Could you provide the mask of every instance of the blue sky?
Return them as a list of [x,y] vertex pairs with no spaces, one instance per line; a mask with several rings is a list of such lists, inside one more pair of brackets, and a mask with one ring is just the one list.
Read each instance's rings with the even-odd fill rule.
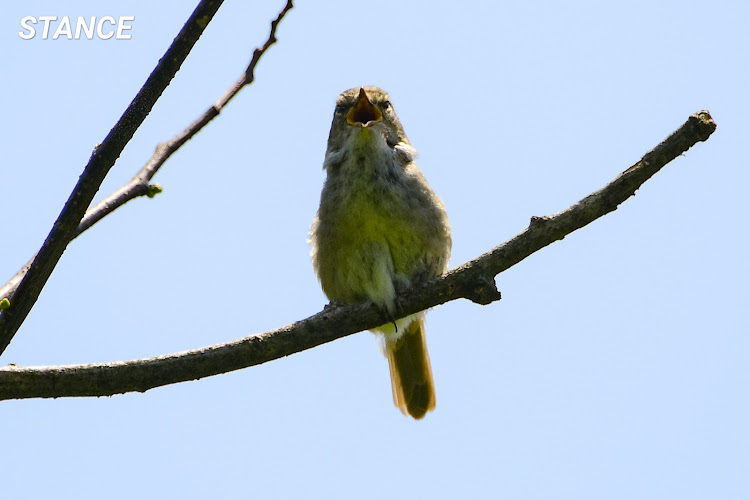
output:
[[[1,497],[356,498],[658,499],[740,498],[749,496],[750,297],[747,222],[748,57],[750,8],[746,2],[460,2],[300,2],[278,29],[279,41],[258,65],[255,83],[240,94],[217,119],[171,158],[154,180],[165,188],[157,198],[135,200],[71,244],[26,322],[0,362],[43,366],[134,359],[204,346],[279,327],[318,312],[326,302],[312,270],[306,238],[324,178],[321,167],[335,99],[340,91],[363,83],[385,87],[419,156],[418,163],[449,212],[454,234],[453,268],[521,232],[531,216],[553,214],[607,183],[699,110],[708,108],[718,124],[716,134],[667,166],[615,212],[544,249],[497,277],[503,301],[484,307],[460,300],[430,311],[426,327],[437,392],[437,409],[422,421],[407,420],[392,404],[387,366],[374,337],[366,332],[268,364],[195,382],[107,398],[0,402],[3,435]],[[91,153],[122,113],[195,6],[188,2],[30,2],[7,5],[0,27],[5,72],[0,130],[0,206],[3,216],[0,281],[10,277],[39,248]],[[134,176],[160,142],[170,139],[214,102],[240,74],[283,2],[226,2],[109,175],[97,200]],[[131,40],[21,40],[20,19],[28,16],[134,16]]]

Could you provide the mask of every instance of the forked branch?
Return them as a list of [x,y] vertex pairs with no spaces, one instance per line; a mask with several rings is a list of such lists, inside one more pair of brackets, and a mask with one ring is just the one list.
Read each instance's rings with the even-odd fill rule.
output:
[[[254,50],[251,61],[238,80],[222,95],[220,99],[184,130],[168,141],[159,144],[151,158],[130,181],[89,209],[81,219],[80,213],[83,208],[88,206],[107,172],[173,76],[222,2],[201,2],[131,105],[107,138],[95,151],[81,179],[89,172],[95,172],[98,180],[96,184],[83,184],[79,182],[40,252],[32,257],[0,290],[0,298],[13,307],[0,312],[0,354],[4,351],[31,308],[68,243],[102,219],[129,201],[143,195],[152,197],[161,191],[161,186],[149,183],[168,158],[217,116],[233,97],[245,86],[253,82],[255,68],[263,55],[276,41],[276,32],[278,25],[294,4],[289,0],[272,23],[268,38],[264,44]],[[137,124],[128,122],[121,124],[127,118],[132,121],[133,109],[142,111]],[[115,152],[103,159],[96,156],[111,147]],[[154,98],[147,107],[143,106],[141,95]],[[175,62],[174,67],[161,63],[166,60]],[[25,290],[17,292],[22,283],[28,283]],[[33,266],[35,270],[30,277],[26,275]],[[183,47],[188,40],[192,45]]]

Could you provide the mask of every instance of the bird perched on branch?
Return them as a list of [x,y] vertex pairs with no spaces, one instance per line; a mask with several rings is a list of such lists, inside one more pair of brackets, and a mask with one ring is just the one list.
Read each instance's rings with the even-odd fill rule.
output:
[[350,304],[371,301],[386,311],[393,321],[372,330],[382,337],[390,371],[394,403],[403,413],[419,419],[435,407],[435,393],[431,367],[425,340],[424,311],[400,319],[394,299],[398,293],[415,284],[438,276],[446,272],[452,244],[449,222],[443,204],[430,187],[415,162],[417,152],[411,145],[385,91],[372,85],[346,90],[338,97],[323,165],[327,176],[321,195],[320,206],[310,232],[313,264],[324,292],[331,301],[339,300]]

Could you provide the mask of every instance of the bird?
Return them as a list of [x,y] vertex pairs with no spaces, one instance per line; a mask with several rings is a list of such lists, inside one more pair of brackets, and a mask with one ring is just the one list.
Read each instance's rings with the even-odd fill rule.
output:
[[452,245],[451,229],[444,205],[431,188],[415,162],[417,152],[408,139],[386,92],[375,86],[361,86],[344,91],[337,99],[323,164],[326,177],[321,193],[320,204],[309,233],[312,262],[323,291],[330,301],[351,304],[372,301],[392,320],[372,330],[380,339],[389,367],[394,404],[405,414],[419,420],[435,407],[436,401],[433,377],[425,336],[425,311],[399,318],[395,298],[405,290],[446,273]]

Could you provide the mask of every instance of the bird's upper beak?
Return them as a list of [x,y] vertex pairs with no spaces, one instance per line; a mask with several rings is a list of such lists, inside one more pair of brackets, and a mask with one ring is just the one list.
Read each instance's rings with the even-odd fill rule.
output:
[[351,125],[359,124],[366,127],[370,122],[378,122],[382,120],[382,113],[378,107],[372,104],[368,98],[366,93],[363,88],[360,88],[359,96],[355,105],[351,108],[347,114],[347,122]]

